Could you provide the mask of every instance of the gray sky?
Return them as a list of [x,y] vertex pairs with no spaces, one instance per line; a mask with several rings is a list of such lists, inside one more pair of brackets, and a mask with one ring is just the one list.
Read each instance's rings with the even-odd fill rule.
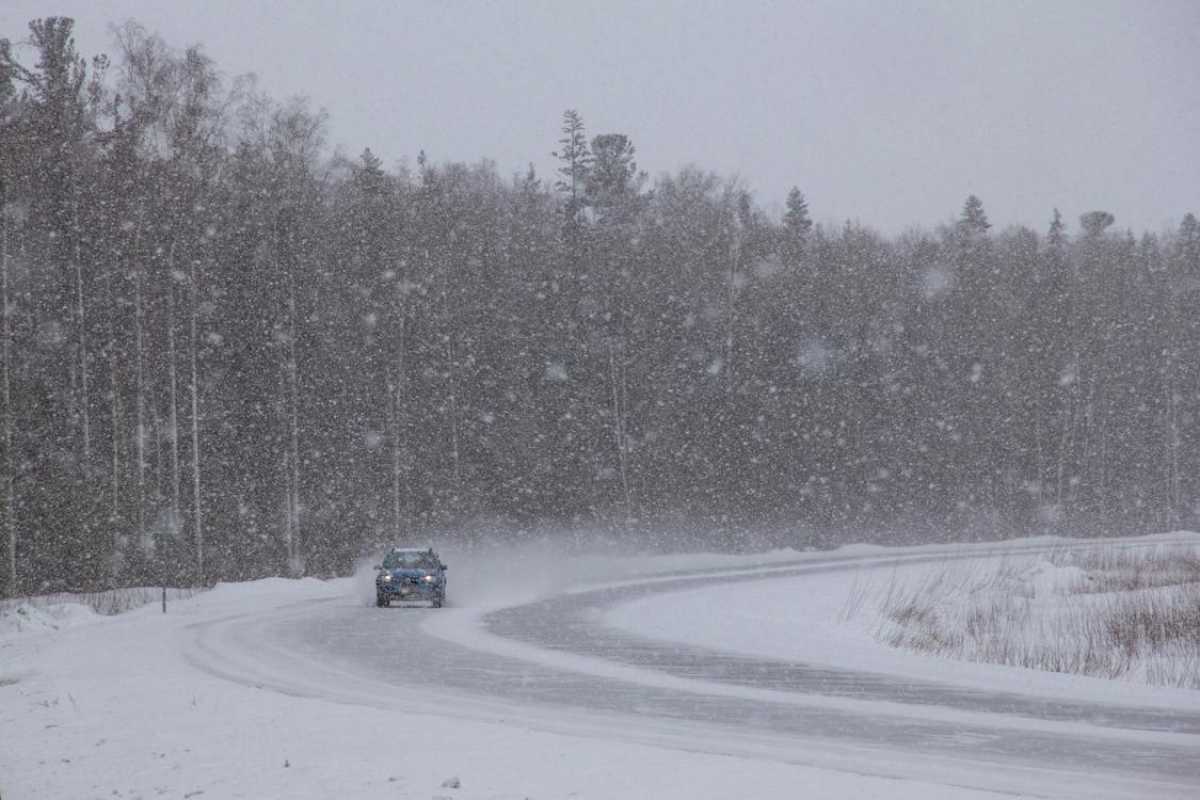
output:
[[1055,205],[1074,226],[1080,212],[1100,208],[1114,213],[1120,227],[1161,230],[1189,211],[1200,212],[1200,0],[1050,2],[674,2],[406,2],[402,0],[302,0],[272,3],[243,0],[5,0],[0,5],[0,36],[23,40],[27,19],[52,13],[76,16],[78,45],[85,54],[112,49],[107,25],[132,17],[176,46],[200,42],[226,73],[256,72],[262,88],[277,98],[303,93],[331,114],[330,141],[349,155],[369,146],[390,164],[424,149],[434,161],[493,159],[506,175],[533,161],[545,176],[551,169],[562,110],[580,110],[591,134],[621,131],[633,137],[641,166],[653,175],[691,162],[724,175],[740,175],[765,207],[778,207],[792,184],[801,187],[818,222],[855,219],[893,234],[911,225],[930,226],[954,217],[969,192],[981,196],[994,226],[1023,223],[1043,230]]

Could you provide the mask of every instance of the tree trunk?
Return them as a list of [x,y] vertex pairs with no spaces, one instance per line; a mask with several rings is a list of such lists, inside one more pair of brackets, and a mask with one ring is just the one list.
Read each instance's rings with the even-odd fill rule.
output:
[[[292,505],[293,497],[291,458],[291,447],[285,445],[281,453],[280,466],[280,481],[285,490],[284,503],[282,507],[283,519],[284,562],[282,566],[284,574],[290,574],[295,557],[295,541],[294,522]],[[288,387],[286,370],[279,373],[279,402],[277,407],[281,421],[286,420],[286,398]]]
[[76,284],[76,311],[78,326],[79,365],[80,373],[80,388],[79,409],[82,436],[83,460],[85,465],[89,463],[91,454],[88,376],[88,354],[83,279],[80,240],[81,236],[78,207],[78,198],[76,197],[73,204],[74,269]]
[[1034,412],[1035,478],[1035,496],[1040,510],[1045,496],[1047,479],[1045,451],[1043,439],[1043,410],[1040,396],[1033,399]]
[[[1072,379],[1066,388],[1056,473],[1056,503],[1061,514],[1065,515],[1074,497],[1074,490],[1069,483],[1077,476],[1066,476],[1067,464],[1073,454],[1079,452],[1076,444],[1080,414],[1080,384],[1084,375],[1082,350],[1076,344],[1072,366],[1074,372]],[[1073,333],[1071,338],[1077,338]]]
[[[163,445],[164,429],[156,401],[148,404],[149,414],[149,430],[147,436],[153,443],[152,452],[147,457],[146,471],[151,471],[150,461],[152,460],[152,488],[150,506],[156,519],[162,507],[163,463]],[[164,531],[154,524],[154,531],[147,529],[142,547],[144,553],[153,554],[164,536],[173,534],[174,530]]]
[[452,334],[447,334],[447,355],[449,374],[449,395],[448,399],[452,462],[452,474],[456,493],[460,483],[461,474],[458,420],[457,377],[457,368],[456,355]]
[[147,538],[145,515],[145,479],[146,459],[145,455],[146,421],[145,360],[144,339],[145,313],[143,291],[143,271],[140,262],[134,269],[135,293],[135,348],[136,440],[136,517],[139,545],[145,549]]
[[288,344],[289,407],[291,467],[289,502],[290,527],[292,536],[288,569],[294,574],[302,572],[299,562],[299,545],[301,537],[300,498],[300,480],[301,476],[299,451],[298,414],[299,399],[298,368],[296,347],[297,329],[296,319],[297,315],[294,254],[290,246],[287,250],[288,300],[289,329]]
[[[448,271],[444,265],[440,263],[440,298],[444,340],[446,347],[446,358],[448,381],[448,394],[447,401],[449,429],[451,442],[452,476],[456,501],[461,477],[458,420],[457,375],[457,357],[454,342],[454,328],[450,305],[450,299],[448,285]],[[428,266],[429,250],[425,249],[425,259]]]
[[392,435],[393,451],[392,476],[394,533],[397,541],[401,540],[403,532],[402,497],[402,406],[406,384],[405,361],[405,336],[406,318],[402,311],[399,326],[399,342],[396,366],[396,374],[393,384],[390,388],[390,403],[392,422]]
[[198,387],[198,282],[199,276],[198,259],[192,259],[191,263],[189,288],[190,324],[189,332],[190,356],[191,426],[193,487],[194,537],[196,564],[196,579],[204,581],[204,543],[201,488],[200,425]]
[[725,342],[725,357],[724,372],[726,392],[727,396],[732,397],[734,390],[735,374],[734,370],[735,362],[736,327],[737,322],[736,311],[738,272],[741,248],[741,234],[738,230],[734,235],[734,240],[730,247],[731,251],[729,263],[727,295],[727,324]]
[[120,451],[119,447],[120,437],[119,432],[121,427],[120,418],[120,393],[119,376],[115,344],[115,340],[111,346],[109,358],[109,365],[111,397],[111,480],[110,519],[115,525],[119,517],[120,487]]
[[175,532],[181,525],[181,478],[179,458],[179,449],[177,353],[175,329],[176,324],[175,281],[175,245],[173,241],[169,250],[167,275],[168,281],[168,318],[167,322],[169,398],[169,422],[171,441],[171,524]]
[[120,531],[120,496],[121,480],[120,446],[122,429],[121,414],[121,390],[118,357],[118,335],[115,321],[118,307],[118,292],[116,286],[119,274],[120,261],[115,259],[108,263],[107,281],[108,285],[107,344],[110,391],[111,470],[109,523],[111,535],[110,579],[114,587],[116,582],[116,557],[121,552]]
[[3,361],[1,389],[4,409],[3,430],[4,452],[4,508],[6,592],[10,597],[17,593],[15,502],[15,461],[13,451],[13,416],[11,385],[11,312],[9,296],[8,237],[8,224],[5,212],[6,192],[0,182],[0,309],[2,316],[0,351]]
[[623,498],[626,518],[628,519],[632,510],[628,471],[626,416],[627,399],[624,360],[618,364],[615,345],[611,341],[609,345],[610,365],[610,379],[612,391],[613,421],[613,429],[618,455],[618,461],[623,493]]
[[1168,481],[1166,497],[1168,524],[1174,526],[1178,524],[1180,495],[1180,462],[1179,399],[1176,384],[1176,348],[1172,344],[1168,364],[1168,376],[1166,381],[1167,401],[1167,426],[1166,437],[1167,443]]

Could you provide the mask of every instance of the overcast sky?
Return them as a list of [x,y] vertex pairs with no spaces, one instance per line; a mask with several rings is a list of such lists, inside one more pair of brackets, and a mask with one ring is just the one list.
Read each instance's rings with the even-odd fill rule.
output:
[[1134,230],[1174,228],[1185,211],[1200,212],[1200,0],[934,2],[625,2],[406,2],[402,0],[1,0],[0,36],[24,40],[28,19],[53,13],[75,16],[80,52],[112,51],[109,24],[133,17],[177,47],[199,42],[227,74],[257,72],[261,87],[278,98],[302,93],[331,114],[330,142],[351,155],[368,146],[390,164],[424,149],[434,161],[493,159],[505,175],[534,162],[543,173],[551,171],[562,110],[577,108],[591,133],[624,132],[636,143],[640,166],[654,175],[692,162],[724,175],[740,175],[765,207],[778,208],[792,184],[804,190],[817,221],[835,223],[850,218],[894,234],[911,225],[929,226],[955,217],[968,193],[979,194],[995,226],[1023,223],[1043,230],[1055,205],[1072,224],[1086,210],[1103,209]]

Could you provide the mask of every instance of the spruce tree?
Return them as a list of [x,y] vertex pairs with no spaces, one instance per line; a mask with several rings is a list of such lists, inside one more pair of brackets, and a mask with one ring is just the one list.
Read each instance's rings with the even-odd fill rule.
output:
[[991,226],[987,218],[982,202],[976,195],[972,194],[966,200],[958,223],[960,230],[974,234],[981,234],[986,232]]
[[581,116],[574,108],[564,111],[561,129],[562,137],[559,141],[560,149],[551,154],[562,162],[557,171],[560,176],[554,187],[567,195],[565,214],[568,221],[573,223],[584,204],[584,196],[594,160],[586,138],[586,130]]
[[809,213],[807,202],[802,192],[796,186],[789,191],[786,201],[786,210],[783,216],[784,226],[788,233],[802,244],[806,239],[813,226]]

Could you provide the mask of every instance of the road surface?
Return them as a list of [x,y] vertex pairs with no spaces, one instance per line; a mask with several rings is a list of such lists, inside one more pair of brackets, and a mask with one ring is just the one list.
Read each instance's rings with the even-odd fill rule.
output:
[[[937,675],[918,681],[881,674],[769,659],[651,640],[602,624],[605,610],[630,599],[707,586],[720,593],[750,589],[759,581],[862,568],[865,560],[884,569],[900,560],[876,555],[659,575],[492,608],[377,609],[356,598],[322,599],[267,614],[238,615],[191,626],[187,651],[191,664],[215,675],[266,690],[395,710],[400,728],[406,711],[500,721],[529,728],[833,768],[863,774],[937,781],[941,784],[1048,797],[1200,797],[1200,712],[1054,699],[959,687],[937,681]],[[456,594],[451,572],[450,599]]]

